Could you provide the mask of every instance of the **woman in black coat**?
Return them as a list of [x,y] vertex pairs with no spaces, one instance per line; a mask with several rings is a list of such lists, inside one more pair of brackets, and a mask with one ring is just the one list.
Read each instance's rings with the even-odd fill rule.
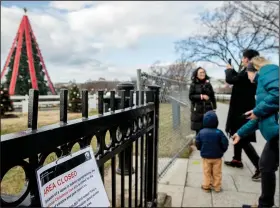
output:
[[191,129],[197,132],[195,133],[198,133],[203,127],[203,117],[205,113],[211,110],[215,110],[216,108],[216,103],[215,94],[211,84],[205,70],[201,67],[198,67],[194,72],[192,76],[192,83],[190,87],[189,96],[190,101],[191,99]]

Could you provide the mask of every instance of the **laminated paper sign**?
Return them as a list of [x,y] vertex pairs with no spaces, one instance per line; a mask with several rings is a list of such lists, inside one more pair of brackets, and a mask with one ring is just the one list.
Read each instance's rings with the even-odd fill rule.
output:
[[94,155],[93,151],[91,147],[85,148],[68,156],[58,159],[58,160],[44,166],[37,170],[37,179],[42,207],[109,207],[110,205],[99,171]]

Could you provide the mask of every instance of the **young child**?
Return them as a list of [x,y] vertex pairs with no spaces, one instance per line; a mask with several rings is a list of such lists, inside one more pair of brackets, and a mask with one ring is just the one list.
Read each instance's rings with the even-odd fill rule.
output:
[[[213,111],[209,111],[204,115],[203,122],[203,128],[196,137],[196,145],[198,150],[200,150],[200,153],[203,160],[203,185],[200,187],[207,192],[211,191],[211,185],[217,193],[221,191],[222,171],[222,158],[228,147],[228,139],[221,130],[217,129],[218,125],[218,119],[216,113]],[[211,182],[212,179],[212,184]]]

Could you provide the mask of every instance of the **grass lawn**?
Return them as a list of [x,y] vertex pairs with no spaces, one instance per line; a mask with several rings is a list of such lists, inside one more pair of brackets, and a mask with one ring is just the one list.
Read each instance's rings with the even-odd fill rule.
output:
[[[178,129],[173,129],[172,124],[172,108],[171,104],[161,104],[160,107],[159,142],[159,157],[171,157],[175,155],[183,146],[186,142],[186,136],[192,132],[189,129],[189,112],[187,109],[181,108],[181,125]],[[20,166],[16,166],[8,171],[3,178],[1,185],[1,193],[15,195],[20,194],[25,184],[25,175],[24,171]],[[25,130],[27,129],[27,114],[13,113],[19,117],[15,118],[3,119],[1,121],[1,135]],[[39,111],[38,120],[38,127],[53,124],[59,122],[59,113],[58,109],[53,111]],[[81,118],[81,113],[68,113],[68,120],[71,120]],[[44,164],[47,164],[57,159],[55,153],[51,153],[47,158]],[[80,149],[79,144],[75,144],[72,149],[72,152],[78,151]],[[188,148],[184,151],[179,155],[182,157],[188,157]],[[93,139],[91,143],[94,151],[97,147],[96,139]],[[109,144],[110,140],[110,136],[108,132],[106,135],[106,143]],[[90,111],[89,116],[94,115],[98,112],[94,111]],[[110,159],[105,165],[105,169],[110,166]]]
[[[20,131],[23,131],[27,129],[27,113],[23,113],[15,112],[12,114],[18,117],[14,118],[1,118],[1,135],[12,133]],[[59,123],[59,110],[55,110],[51,111],[39,111],[38,114],[38,128],[44,126],[52,124]],[[81,113],[68,113],[68,120],[71,120],[81,118]],[[91,111],[90,110],[89,115],[90,116],[97,114],[97,111]]]

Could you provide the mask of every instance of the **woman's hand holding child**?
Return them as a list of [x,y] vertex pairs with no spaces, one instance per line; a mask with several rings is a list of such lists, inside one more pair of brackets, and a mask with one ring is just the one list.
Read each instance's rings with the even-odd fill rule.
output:
[[203,99],[207,101],[208,99],[209,101],[209,96],[207,95],[202,95]]

